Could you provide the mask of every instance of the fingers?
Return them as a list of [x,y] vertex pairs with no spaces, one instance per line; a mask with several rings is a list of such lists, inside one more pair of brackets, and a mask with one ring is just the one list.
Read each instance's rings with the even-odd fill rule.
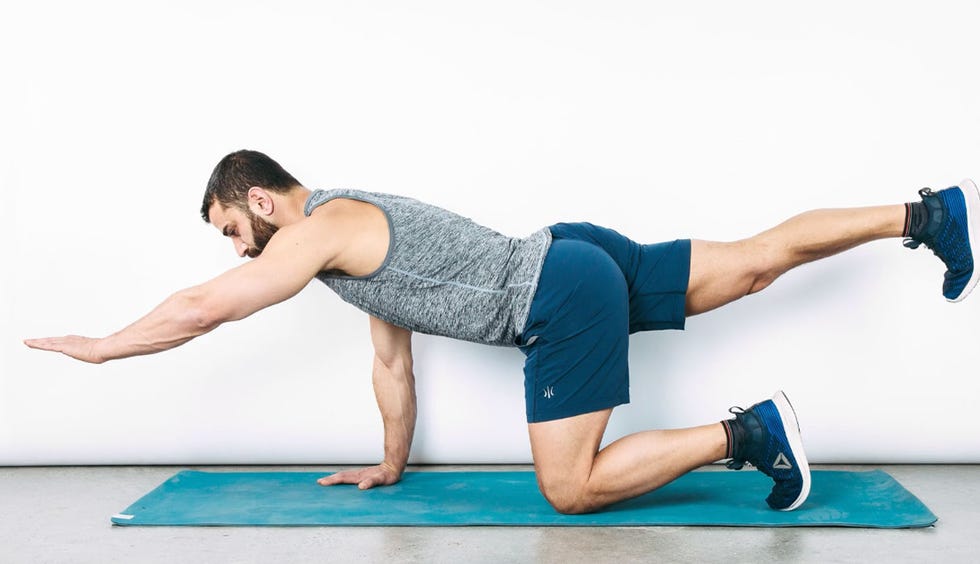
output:
[[62,353],[70,357],[86,362],[98,364],[108,360],[95,352],[95,346],[100,340],[74,335],[68,335],[61,337],[27,339],[23,341],[25,345],[31,348]]
[[83,342],[86,338],[73,335],[65,335],[67,336],[42,338],[24,339],[24,344],[31,348],[50,351],[61,352],[65,352],[68,347],[75,346],[79,343]]
[[355,475],[359,473],[358,471],[343,471],[318,479],[318,484],[322,486],[327,486],[339,484],[356,484],[360,482],[360,478]]
[[339,484],[356,484],[359,489],[364,490],[379,485],[380,481],[376,476],[371,475],[364,471],[343,471],[318,480],[318,484],[322,486],[329,486]]
[[388,485],[396,482],[397,478],[390,473],[385,467],[375,467],[358,470],[350,470],[338,472],[332,475],[318,479],[317,483],[322,486],[329,486],[339,484],[356,484],[359,490],[365,490],[381,485]]
[[366,490],[378,486],[384,486],[394,484],[398,479],[383,470],[379,470],[372,473],[358,483],[358,488],[361,490]]
[[378,485],[382,484],[381,476],[374,474],[361,481],[358,485],[358,489],[362,490],[366,490]]
[[26,346],[35,349],[53,351],[60,351],[60,338],[37,338],[33,339],[26,339],[23,341]]

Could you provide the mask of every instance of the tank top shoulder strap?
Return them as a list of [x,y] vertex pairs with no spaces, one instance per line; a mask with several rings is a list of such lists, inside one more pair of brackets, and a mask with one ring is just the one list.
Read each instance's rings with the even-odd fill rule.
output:
[[348,198],[373,204],[384,209],[376,195],[371,193],[352,189],[335,189],[325,190],[319,189],[312,192],[308,198],[304,206],[304,213],[307,217],[318,207],[334,199],[341,198]]

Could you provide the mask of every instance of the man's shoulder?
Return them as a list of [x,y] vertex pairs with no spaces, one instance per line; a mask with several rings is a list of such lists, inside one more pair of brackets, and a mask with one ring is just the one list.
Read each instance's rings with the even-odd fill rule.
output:
[[381,208],[369,202],[341,198],[322,204],[301,220],[280,229],[273,238],[278,248],[287,254],[300,245],[319,254],[324,260],[324,270],[339,270],[356,273],[371,272],[380,266],[386,256],[389,244],[389,231],[388,218]]

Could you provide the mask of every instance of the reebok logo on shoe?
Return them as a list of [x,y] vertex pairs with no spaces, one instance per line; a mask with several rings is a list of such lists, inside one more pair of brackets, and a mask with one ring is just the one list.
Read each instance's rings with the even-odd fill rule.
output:
[[792,470],[793,466],[785,455],[781,452],[780,452],[771,466],[775,469]]

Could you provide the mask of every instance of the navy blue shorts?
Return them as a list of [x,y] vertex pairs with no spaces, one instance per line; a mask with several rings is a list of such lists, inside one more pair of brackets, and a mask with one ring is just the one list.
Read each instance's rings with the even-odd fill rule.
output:
[[690,240],[682,240],[646,245],[637,243],[612,230],[586,223],[561,223],[550,227],[553,241],[545,259],[526,325],[516,343],[526,356],[524,369],[527,421],[538,422],[565,418],[629,403],[628,343],[630,334],[638,331],[684,328],[686,295],[690,268]]

